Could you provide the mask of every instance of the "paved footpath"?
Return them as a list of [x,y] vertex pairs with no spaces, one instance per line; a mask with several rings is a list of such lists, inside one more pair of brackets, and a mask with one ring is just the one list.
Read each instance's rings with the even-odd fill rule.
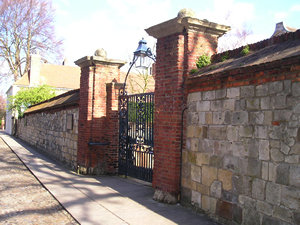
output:
[[[83,225],[97,224],[120,225],[124,224],[139,225],[179,224],[190,225],[218,225],[204,215],[196,213],[179,205],[169,205],[156,202],[152,199],[153,193],[153,189],[148,185],[134,181],[130,179],[126,179],[115,176],[101,176],[99,177],[79,175],[67,170],[40,154],[33,148],[12,137],[0,132],[0,143],[0,168],[1,172],[0,177],[0,224],[76,224],[76,221]],[[52,197],[29,172],[9,149],[7,145],[11,148],[34,175],[61,204],[56,201]],[[73,217],[73,218],[60,206],[62,205]],[[8,173],[15,174],[10,176]]]

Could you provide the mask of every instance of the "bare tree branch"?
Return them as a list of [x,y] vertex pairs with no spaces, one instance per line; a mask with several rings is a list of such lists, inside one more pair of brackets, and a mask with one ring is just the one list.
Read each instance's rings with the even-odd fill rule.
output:
[[51,2],[46,0],[0,0],[0,59],[4,59],[8,64],[10,69],[10,73],[13,74],[15,81],[22,76],[28,71],[30,54],[38,50],[43,57],[44,58],[55,57],[53,58],[61,57],[61,51],[62,41],[56,39],[54,29],[54,11],[52,8]]

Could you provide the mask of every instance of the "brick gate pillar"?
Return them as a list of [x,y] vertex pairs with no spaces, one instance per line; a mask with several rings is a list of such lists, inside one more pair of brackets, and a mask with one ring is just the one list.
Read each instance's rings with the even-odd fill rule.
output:
[[229,27],[194,18],[188,10],[181,10],[176,18],[151,27],[145,30],[149,35],[157,38],[156,57],[155,92],[155,102],[154,147],[155,161],[154,165],[153,186],[156,190],[154,195],[154,199],[165,202],[174,203],[178,201],[180,197],[181,142],[182,122],[182,114],[185,106],[187,95],[185,91],[185,81],[191,69],[196,67],[195,64],[198,57],[203,54],[211,55],[216,53],[217,43],[219,37],[229,30]]
[[77,154],[78,172],[85,174],[99,174],[116,173],[117,171],[118,151],[118,143],[116,137],[118,137],[118,126],[116,94],[120,86],[116,84],[120,79],[120,67],[126,63],[119,60],[106,59],[106,54],[103,50],[96,56],[86,56],[76,61],[75,64],[81,67],[80,90],[79,112],[78,129],[78,150]]

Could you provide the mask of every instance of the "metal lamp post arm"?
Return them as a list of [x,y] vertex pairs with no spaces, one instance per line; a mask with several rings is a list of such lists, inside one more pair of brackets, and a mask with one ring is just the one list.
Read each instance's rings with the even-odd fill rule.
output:
[[137,61],[138,57],[134,56],[130,66],[126,75],[123,87],[123,95],[125,95],[126,82],[129,74],[132,68],[136,61]]

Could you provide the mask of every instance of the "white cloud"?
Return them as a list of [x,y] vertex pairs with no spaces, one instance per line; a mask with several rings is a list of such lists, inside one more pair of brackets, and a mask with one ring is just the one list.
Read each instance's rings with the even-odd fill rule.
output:
[[[97,48],[103,48],[107,51],[108,57],[130,61],[132,53],[136,50],[139,41],[143,36],[148,41],[149,47],[153,47],[155,40],[147,35],[144,29],[163,21],[167,18],[170,19],[166,9],[170,8],[170,0],[166,0],[152,3],[150,0],[145,0],[142,5],[138,0],[107,0],[108,7],[96,10],[90,15],[74,20],[74,22],[67,27],[58,27],[58,33],[65,38],[65,53],[66,57],[73,61],[87,55],[92,55]],[[149,6],[146,9],[144,6],[145,4]]]
[[290,11],[295,12],[300,12],[300,4],[295,4],[297,5],[293,5],[290,9]]
[[286,12],[277,12],[275,13],[274,14],[274,21],[281,22],[279,21],[283,21],[288,17],[288,13]]

